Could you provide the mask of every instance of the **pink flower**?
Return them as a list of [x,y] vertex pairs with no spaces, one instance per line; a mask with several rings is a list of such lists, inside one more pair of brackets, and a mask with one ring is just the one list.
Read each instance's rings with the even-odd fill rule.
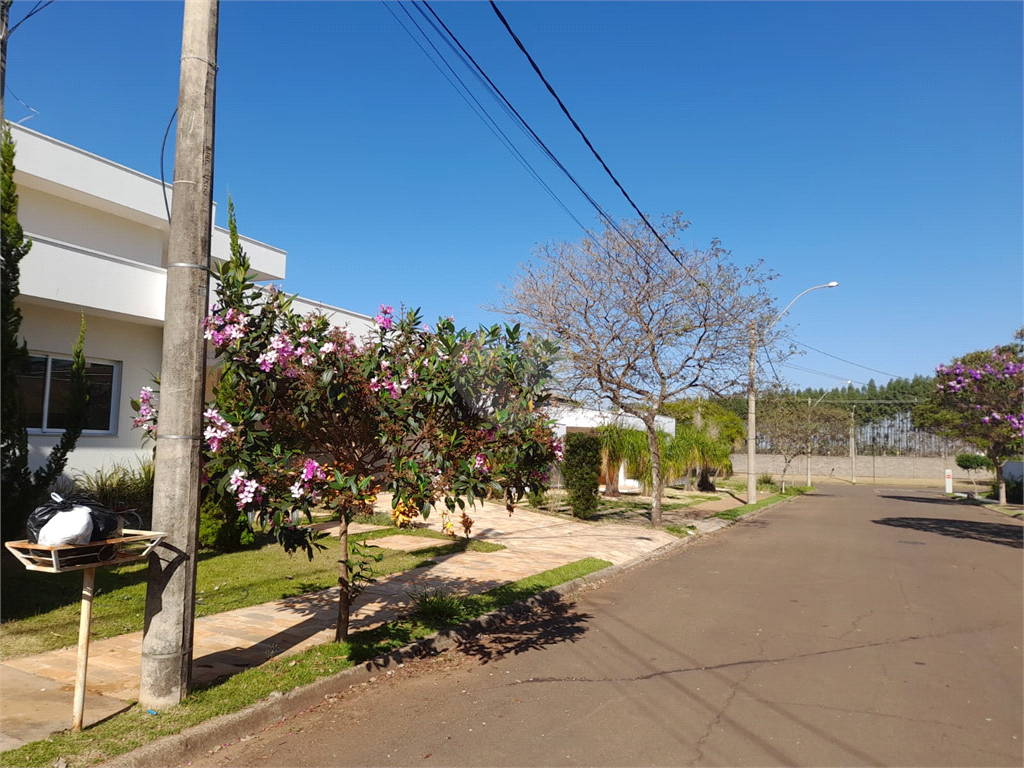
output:
[[487,458],[484,454],[476,454],[474,465],[474,470],[478,470],[485,474],[490,472],[489,464]]
[[243,470],[235,469],[229,477],[228,486],[232,492],[237,492],[245,480],[246,474]]

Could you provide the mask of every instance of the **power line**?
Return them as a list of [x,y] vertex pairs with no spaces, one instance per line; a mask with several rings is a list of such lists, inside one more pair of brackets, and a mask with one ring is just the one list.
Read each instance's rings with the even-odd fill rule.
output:
[[[443,54],[437,48],[404,5],[398,3],[413,24],[451,73],[450,77],[428,52],[421,42],[398,16],[392,11],[389,2],[381,0],[385,7],[434,66],[448,81],[460,96],[489,129],[532,177],[573,220],[586,232],[586,228],[550,187],[516,147],[458,74]],[[459,55],[448,40],[442,36],[443,40]],[[431,21],[416,4],[417,9],[433,25]],[[463,87],[461,91],[452,77]]]
[[455,43],[486,81],[490,90],[508,107],[515,119],[532,138],[544,153],[573,184],[596,210],[599,216],[642,259],[643,255],[612,218],[586,190],[550,149],[503,93],[438,15],[427,0],[423,0],[423,4],[441,25],[446,33]]
[[676,255],[638,207],[614,174],[567,108],[557,93],[543,73],[520,39],[511,28],[507,20],[498,8],[493,0],[490,0],[490,5],[509,34],[526,57],[530,64],[549,92],[555,99],[562,111],[582,138],[595,157],[643,222],[665,249],[676,260]]
[[794,369],[819,375],[829,378],[845,382],[850,381],[857,384],[867,386],[865,382],[858,381],[812,369],[806,368],[787,362],[782,364],[785,367],[789,367]]
[[902,378],[900,376],[859,364],[828,353],[810,346],[782,333],[783,338],[787,339],[794,343],[823,355],[860,368],[894,378]]
[[47,7],[53,4],[54,0],[49,0],[46,2],[39,1],[23,18],[8,30],[7,34],[10,35],[27,20]]

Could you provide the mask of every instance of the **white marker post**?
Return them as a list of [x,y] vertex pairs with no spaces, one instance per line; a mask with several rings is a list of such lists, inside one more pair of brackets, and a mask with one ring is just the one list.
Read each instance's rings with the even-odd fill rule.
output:
[[953,494],[953,474],[951,469],[945,469],[945,494]]

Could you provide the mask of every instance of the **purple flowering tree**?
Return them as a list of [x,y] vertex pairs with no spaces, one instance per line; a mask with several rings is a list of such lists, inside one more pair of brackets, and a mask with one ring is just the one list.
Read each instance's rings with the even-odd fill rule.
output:
[[965,440],[983,452],[995,467],[1000,503],[1006,504],[1006,488],[1002,468],[1008,460],[1020,457],[1024,443],[1024,358],[1020,344],[1013,344],[992,349],[973,352],[936,368],[936,388],[929,401],[914,409],[915,426]]
[[[218,493],[229,494],[254,523],[268,526],[288,552],[303,548],[310,557],[322,546],[309,530],[292,523],[318,506],[338,511],[341,521],[338,641],[347,638],[350,602],[369,569],[365,553],[349,558],[348,524],[354,514],[369,507],[380,490],[392,493],[395,518],[427,517],[435,506],[441,510],[445,530],[454,535],[458,523],[468,536],[473,522],[465,508],[476,499],[499,495],[510,511],[528,489],[543,490],[548,468],[561,452],[544,412],[555,346],[520,333],[519,326],[456,330],[451,319],[441,319],[432,330],[414,310],[397,314],[391,306],[381,305],[371,338],[357,340],[319,315],[302,316],[292,310],[290,296],[255,284],[241,248],[218,271],[217,301],[204,325],[221,363],[215,404],[205,412],[205,476]],[[141,393],[137,425],[151,432],[158,427],[155,393]]]

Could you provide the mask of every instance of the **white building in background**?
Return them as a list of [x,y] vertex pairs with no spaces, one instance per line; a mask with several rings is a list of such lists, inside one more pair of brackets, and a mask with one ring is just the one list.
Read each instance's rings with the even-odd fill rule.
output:
[[[91,395],[87,427],[68,463],[67,472],[87,472],[150,457],[151,447],[142,447],[141,430],[132,429],[133,412],[129,403],[161,368],[162,341],[169,232],[164,193],[170,206],[172,186],[136,171],[21,126],[10,125],[16,147],[15,176],[19,197],[19,222],[34,245],[21,263],[19,306],[23,316],[21,334],[30,349],[31,366],[21,379],[31,450],[31,467],[40,466],[63,430],[62,393],[67,387],[71,352],[83,314],[87,325],[85,344]],[[241,236],[242,244],[260,280],[281,280],[286,276],[286,251]],[[359,338],[372,328],[372,318],[301,298],[294,305],[298,311],[319,310]],[[221,262],[230,256],[228,231],[214,226],[210,243],[214,259]]]
[[[599,427],[615,424],[621,427],[646,433],[646,427],[640,418],[623,413],[609,410],[599,410],[566,403],[552,405],[551,418],[555,420],[554,430],[557,436],[562,437],[569,433],[580,432],[594,433]],[[618,487],[621,492],[635,493],[640,491],[640,484],[637,480],[629,478],[624,465],[619,468]],[[655,423],[658,430],[675,436],[676,422],[674,418],[665,416],[655,416]],[[604,484],[607,480],[602,476],[600,483]]]

